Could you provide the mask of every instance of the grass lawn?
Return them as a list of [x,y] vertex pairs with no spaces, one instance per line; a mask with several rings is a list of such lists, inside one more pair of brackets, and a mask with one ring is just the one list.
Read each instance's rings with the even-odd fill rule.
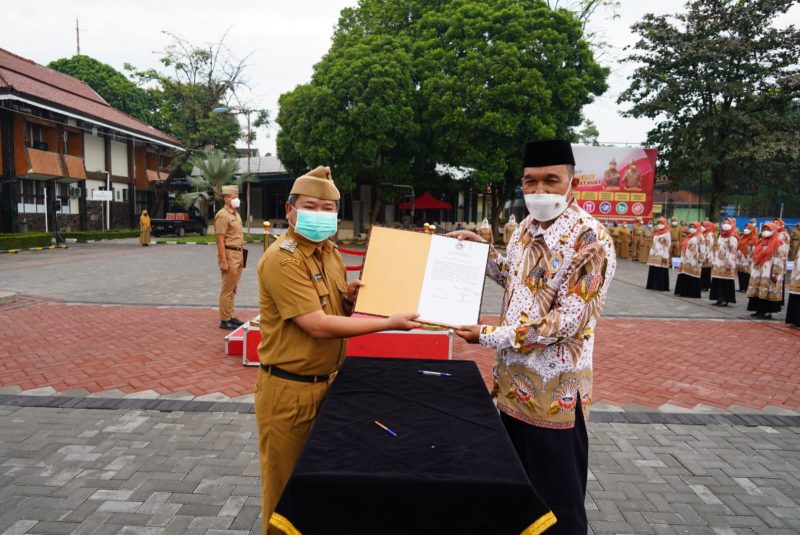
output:
[[[215,243],[216,239],[215,235],[210,235],[202,236],[197,235],[193,236],[186,236],[182,237],[170,236],[163,236],[153,237],[152,239],[157,242],[196,243],[204,243],[211,244]],[[262,238],[254,235],[249,239],[245,235],[245,241],[248,243],[262,243]]]

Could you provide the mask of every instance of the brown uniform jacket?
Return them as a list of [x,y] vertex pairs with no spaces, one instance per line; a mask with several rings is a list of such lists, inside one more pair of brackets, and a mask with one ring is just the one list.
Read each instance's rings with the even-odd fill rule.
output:
[[231,212],[227,207],[223,207],[215,216],[214,225],[215,223],[215,234],[224,236],[224,246],[243,247],[244,244],[242,219],[237,211]]
[[337,246],[329,240],[324,241],[320,250],[312,242],[304,241],[291,228],[270,246],[260,260],[258,266],[261,342],[258,349],[260,363],[276,366],[290,372],[303,375],[326,375],[338,370],[345,356],[346,338],[316,339],[305,332],[293,321],[294,317],[319,310],[330,315],[345,315],[343,298],[347,289],[345,265]]

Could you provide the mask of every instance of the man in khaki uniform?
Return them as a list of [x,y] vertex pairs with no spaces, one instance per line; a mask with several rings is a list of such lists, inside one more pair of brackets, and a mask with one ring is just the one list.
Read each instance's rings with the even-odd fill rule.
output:
[[680,234],[681,230],[678,223],[678,220],[673,216],[670,222],[670,237],[671,241],[670,248],[670,257],[677,257],[681,256],[681,246],[682,240]]
[[345,357],[346,338],[384,330],[408,330],[421,327],[414,313],[399,313],[387,318],[350,318],[361,281],[355,280],[348,285],[344,262],[336,244],[327,239],[336,233],[339,194],[328,167],[320,166],[295,180],[285,207],[289,229],[270,246],[259,261],[258,269],[261,342],[258,349],[260,367],[255,388],[255,404],[262,485],[263,533],[291,533],[293,528],[284,516],[272,514],[293,470],[321,404]]
[[244,244],[242,220],[237,210],[240,204],[237,185],[222,186],[224,205],[215,216],[215,228],[218,259],[222,282],[220,292],[219,301],[220,329],[233,330],[242,325],[242,321],[233,316],[234,302],[237,287],[243,268],[243,248]]
[[632,252],[632,260],[639,262],[640,252],[644,236],[644,229],[643,222],[641,217],[637,217],[637,218],[633,225],[632,234],[632,242],[631,246]]
[[631,233],[625,222],[619,228],[620,237],[619,240],[620,245],[619,246],[620,249],[618,258],[623,259],[628,259],[629,255],[631,239]]
[[618,223],[614,222],[612,227],[608,227],[608,231],[612,239],[614,245],[616,256],[619,257],[620,255],[620,229]]
[[[795,260],[797,251],[800,246],[800,222],[798,222],[795,227],[792,231],[790,235],[790,247],[789,260]],[[797,268],[800,269],[800,267]]]
[[653,238],[654,230],[652,222],[644,227],[644,232],[642,242],[638,254],[639,262],[643,263],[647,263],[649,259],[649,253],[653,243]]

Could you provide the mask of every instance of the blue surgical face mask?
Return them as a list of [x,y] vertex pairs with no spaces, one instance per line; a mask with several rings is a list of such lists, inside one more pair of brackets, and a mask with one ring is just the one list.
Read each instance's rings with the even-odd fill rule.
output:
[[297,216],[295,227],[295,232],[307,239],[313,242],[321,242],[336,233],[338,212],[312,211],[295,209]]

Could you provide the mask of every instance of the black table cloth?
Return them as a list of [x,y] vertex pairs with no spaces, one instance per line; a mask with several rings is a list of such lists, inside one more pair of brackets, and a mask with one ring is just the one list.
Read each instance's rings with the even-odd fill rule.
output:
[[[288,533],[308,535],[340,533],[387,534],[539,534],[556,521],[553,515],[534,491],[515,452],[474,362],[402,359],[348,358],[329,392],[294,471],[270,521]],[[447,372],[452,376],[421,375],[420,370]],[[391,429],[396,437],[377,425],[376,421]]]

